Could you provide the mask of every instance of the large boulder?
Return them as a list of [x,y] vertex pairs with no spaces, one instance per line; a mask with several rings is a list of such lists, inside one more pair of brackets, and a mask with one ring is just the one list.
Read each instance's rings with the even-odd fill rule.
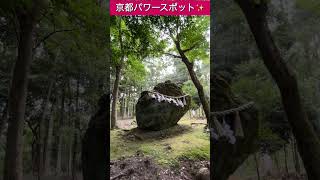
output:
[[[177,85],[169,81],[163,82],[165,83],[160,83],[154,87],[153,91],[143,91],[136,105],[136,117],[138,128],[148,130],[160,130],[168,128],[173,126],[177,124],[177,123],[190,108],[191,101],[191,97],[183,93],[182,89]],[[179,98],[172,98],[174,97],[181,97]]]

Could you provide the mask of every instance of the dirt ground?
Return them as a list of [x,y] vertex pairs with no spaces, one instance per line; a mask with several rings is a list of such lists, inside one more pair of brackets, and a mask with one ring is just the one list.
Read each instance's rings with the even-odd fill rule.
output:
[[124,158],[117,160],[111,161],[110,166],[111,171],[110,176],[110,180],[190,180],[194,179],[200,167],[205,167],[209,168],[209,161],[200,161],[194,162],[187,160],[181,160],[179,167],[173,167],[169,168],[159,166],[149,157],[139,154],[128,158]]

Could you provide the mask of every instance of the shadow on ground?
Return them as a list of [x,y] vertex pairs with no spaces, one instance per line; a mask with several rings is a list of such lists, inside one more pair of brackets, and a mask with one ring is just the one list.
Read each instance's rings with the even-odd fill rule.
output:
[[176,126],[166,129],[158,131],[154,131],[142,130],[138,128],[134,128],[130,130],[125,130],[125,133],[122,134],[123,138],[125,138],[129,140],[154,140],[168,138],[172,138],[176,136],[182,135],[185,133],[189,133],[192,131],[192,127],[187,125],[176,125]]

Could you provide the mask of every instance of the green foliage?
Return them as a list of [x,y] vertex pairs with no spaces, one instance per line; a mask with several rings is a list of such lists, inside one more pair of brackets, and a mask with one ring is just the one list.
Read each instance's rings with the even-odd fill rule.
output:
[[255,59],[239,64],[235,69],[237,74],[238,74],[237,78],[233,81],[232,87],[233,91],[246,99],[255,101],[257,105],[259,105],[261,112],[262,110],[263,117],[267,115],[272,111],[279,107],[280,101],[280,95],[276,85],[273,81],[271,77],[264,66],[261,59]]
[[320,15],[320,2],[316,0],[297,0],[297,6],[306,10],[309,12],[310,12],[318,16]]
[[[150,27],[149,29],[150,23],[143,21],[138,17],[119,17],[113,16],[111,20],[111,45],[113,56],[112,60],[112,64],[115,65],[119,64],[122,56],[129,59],[127,61],[129,62],[132,58],[141,59],[152,56],[157,55],[164,45],[162,41],[157,38],[159,36],[155,31],[154,33]],[[120,38],[122,41],[122,48],[121,50]]]
[[[195,16],[191,17],[180,16],[178,17],[159,17],[158,21],[155,23],[156,27],[168,34],[167,40],[173,44],[172,40],[173,41],[179,41],[181,45],[182,50],[192,49],[186,52],[188,59],[192,62],[199,60],[204,61],[208,63],[209,55],[209,43],[207,38],[209,34],[209,24],[210,18],[203,16],[204,17],[199,16],[199,17]],[[177,51],[176,47],[169,47],[169,51],[174,51],[177,55]]]
[[190,108],[193,109],[197,109],[199,107],[200,101],[199,97],[198,96],[197,90],[194,85],[192,81],[190,80],[189,80],[185,82],[182,87],[183,92],[187,93],[188,94],[192,97],[191,102]]
[[124,81],[123,83],[129,86],[142,86],[144,82],[146,77],[146,73],[147,73],[143,63],[137,59],[133,58],[129,58],[132,60],[130,61],[128,61],[128,63],[123,74],[125,83]]

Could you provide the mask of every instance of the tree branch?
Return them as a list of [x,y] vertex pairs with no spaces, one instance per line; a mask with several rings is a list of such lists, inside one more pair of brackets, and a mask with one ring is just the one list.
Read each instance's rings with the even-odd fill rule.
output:
[[33,49],[34,50],[40,46],[42,42],[44,42],[45,41],[53,35],[60,32],[65,32],[72,31],[75,29],[64,29],[60,30],[54,30],[53,32],[49,33],[46,35],[39,41],[37,43]]
[[195,44],[190,47],[190,48],[183,50],[181,51],[185,53],[194,49],[198,44],[199,43],[195,43]]
[[176,58],[182,59],[182,57],[180,56],[169,53],[165,53],[166,55]]

